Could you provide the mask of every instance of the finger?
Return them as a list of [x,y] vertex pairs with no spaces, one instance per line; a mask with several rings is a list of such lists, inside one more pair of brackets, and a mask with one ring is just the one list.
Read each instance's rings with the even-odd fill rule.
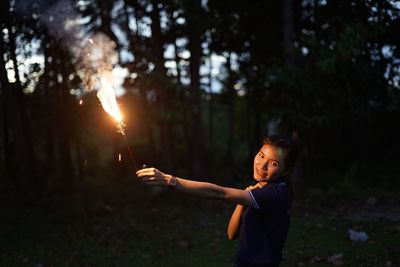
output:
[[138,169],[137,173],[148,172],[153,172],[158,169],[152,168],[143,168],[139,170]]
[[145,169],[137,171],[137,175],[140,177],[143,176],[154,176],[154,172],[152,170],[148,169]]
[[140,178],[148,177],[152,177],[154,176],[146,173],[139,173],[136,175]]
[[146,173],[151,175],[155,176],[158,170],[154,168],[148,168],[147,170],[146,168]]
[[145,169],[141,169],[136,172],[137,173],[142,173],[151,171],[151,169],[149,168],[143,168]]
[[145,173],[145,169],[141,169],[141,170],[136,171],[136,175],[138,175],[138,176],[144,173]]

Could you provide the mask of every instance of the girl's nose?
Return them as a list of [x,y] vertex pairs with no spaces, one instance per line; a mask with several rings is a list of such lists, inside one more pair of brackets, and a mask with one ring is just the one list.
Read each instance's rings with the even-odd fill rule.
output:
[[262,168],[263,170],[267,170],[268,168],[268,161],[266,161],[262,163]]

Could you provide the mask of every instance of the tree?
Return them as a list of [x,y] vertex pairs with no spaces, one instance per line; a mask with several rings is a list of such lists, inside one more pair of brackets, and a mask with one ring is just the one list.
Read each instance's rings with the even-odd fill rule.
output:
[[190,93],[188,103],[189,103],[190,113],[187,126],[189,130],[187,141],[188,156],[190,160],[190,176],[198,178],[203,177],[205,173],[204,154],[205,150],[204,141],[204,130],[202,116],[200,78],[200,67],[202,54],[201,43],[201,38],[204,33],[200,19],[202,17],[203,11],[200,0],[193,1],[186,1],[184,4],[186,11],[186,19],[187,21],[186,28],[188,36],[188,47],[190,54],[189,64],[190,82]]
[[[36,158],[34,153],[29,124],[27,118],[27,114],[24,95],[22,91],[22,86],[18,75],[18,63],[16,59],[16,35],[19,28],[17,26],[22,24],[17,23],[15,14],[11,12],[11,5],[9,1],[4,1],[1,9],[2,13],[0,24],[2,29],[7,29],[8,34],[7,38],[8,44],[8,50],[5,50],[4,41],[6,39],[2,31],[0,34],[1,41],[0,52],[1,57],[0,61],[1,73],[1,78],[0,82],[2,92],[4,95],[5,110],[12,138],[12,150],[14,154],[12,161],[15,167],[17,183],[23,191],[24,195],[27,199],[27,201],[35,203],[40,199],[40,195],[43,188],[43,182],[36,167],[37,165]],[[6,62],[4,60],[4,54],[12,61],[15,75],[15,83],[10,83],[7,78]]]

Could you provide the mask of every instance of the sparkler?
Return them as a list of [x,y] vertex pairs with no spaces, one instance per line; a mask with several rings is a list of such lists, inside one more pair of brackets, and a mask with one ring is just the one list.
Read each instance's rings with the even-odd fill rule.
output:
[[[127,138],[126,130],[126,126],[124,122],[116,100],[114,89],[114,77],[111,68],[111,64],[106,64],[112,57],[113,52],[109,49],[104,51],[98,47],[94,47],[94,42],[92,38],[89,38],[89,52],[85,55],[92,58],[92,66],[96,69],[95,73],[99,87],[97,94],[97,98],[98,97],[104,110],[115,119],[117,126],[118,132],[122,135],[128,151],[130,159],[135,170],[135,172],[138,170],[137,165]],[[121,156],[119,154],[119,161],[121,160]]]
[[101,87],[97,92],[97,96],[99,99],[104,110],[115,119],[117,126],[118,132],[122,135],[128,150],[129,156],[135,170],[135,172],[138,170],[137,165],[135,160],[127,138],[126,129],[126,125],[122,119],[122,115],[120,111],[116,100],[112,82],[113,80],[113,75],[111,71],[105,71],[99,74],[98,73]]
[[[118,132],[122,135],[128,150],[129,156],[136,173],[137,169],[138,171],[137,165],[135,160],[126,135],[126,124],[122,120],[122,116],[115,98],[114,92],[112,87],[108,87],[107,84],[102,84],[102,88],[98,91],[97,96],[99,98],[103,108],[107,113],[113,117],[116,121]],[[102,80],[102,78],[99,79]]]

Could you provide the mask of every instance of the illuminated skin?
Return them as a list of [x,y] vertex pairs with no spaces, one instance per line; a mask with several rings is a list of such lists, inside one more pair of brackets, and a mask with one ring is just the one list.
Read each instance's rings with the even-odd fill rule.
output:
[[253,168],[253,176],[256,181],[260,183],[261,186],[265,185],[268,181],[272,181],[277,179],[281,177],[284,171],[284,153],[281,148],[276,148],[268,144],[264,144],[256,155],[254,159]]

